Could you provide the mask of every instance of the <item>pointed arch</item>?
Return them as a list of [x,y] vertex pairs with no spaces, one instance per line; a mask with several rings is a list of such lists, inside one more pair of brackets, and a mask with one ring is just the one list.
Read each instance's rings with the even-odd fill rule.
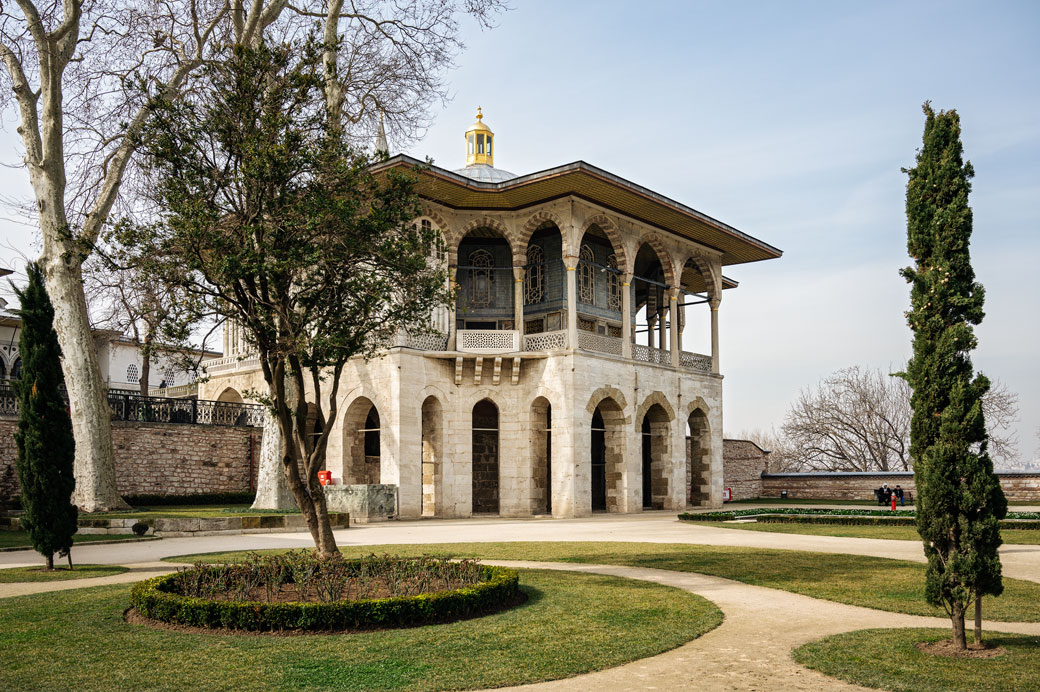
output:
[[[534,232],[547,223],[553,223],[561,233],[564,226],[560,217],[552,211],[546,210],[541,210],[531,215],[526,221],[517,234],[514,249],[516,253],[523,253],[528,246]],[[521,265],[525,262],[514,262]]]
[[600,228],[610,241],[617,259],[619,269],[626,274],[632,270],[629,260],[624,238],[617,224],[604,214],[597,214],[585,219],[579,238],[582,238],[592,225]]
[[710,260],[699,253],[693,252],[686,256],[679,268],[680,274],[680,284],[682,280],[682,275],[688,268],[694,270],[699,274],[705,285],[707,294],[709,298],[721,298],[721,278],[713,272]]
[[678,286],[673,258],[662,239],[656,233],[648,233],[641,237],[641,244],[647,244],[654,250],[661,265],[664,275],[666,284],[671,287]]
[[659,391],[654,391],[646,397],[636,411],[634,418],[637,425],[641,423],[643,418],[648,410],[655,405],[659,405],[666,415],[669,423],[673,422],[676,418],[675,411],[663,393]]
[[592,416],[601,402],[607,399],[612,399],[620,408],[623,412],[628,406],[626,400],[622,392],[614,387],[608,385],[599,388],[592,393],[586,406],[586,410],[590,417]]
[[517,248],[519,247],[513,234],[507,226],[498,219],[486,215],[471,220],[460,229],[453,247],[457,255],[458,245],[472,232],[481,228],[487,228],[493,230],[501,236],[509,246],[511,256],[516,258]]

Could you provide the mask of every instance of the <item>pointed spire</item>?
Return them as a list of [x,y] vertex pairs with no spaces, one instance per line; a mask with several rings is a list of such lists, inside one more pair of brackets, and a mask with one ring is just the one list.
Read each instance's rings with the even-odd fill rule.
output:
[[382,152],[389,154],[389,150],[383,120],[383,112],[380,108],[379,115],[379,126],[375,144],[375,149],[377,153]]

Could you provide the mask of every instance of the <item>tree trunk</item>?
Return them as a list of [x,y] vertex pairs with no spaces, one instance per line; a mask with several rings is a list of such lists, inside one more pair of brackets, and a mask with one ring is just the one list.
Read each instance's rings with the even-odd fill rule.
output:
[[959,603],[955,603],[951,612],[951,618],[953,630],[953,641],[959,649],[967,649],[965,625],[965,610],[963,604]]
[[90,330],[82,284],[82,267],[75,252],[70,248],[47,248],[45,235],[45,250],[41,260],[55,312],[54,325],[62,351],[62,367],[69,398],[75,445],[74,473],[77,485],[72,500],[82,511],[91,512],[129,508],[117,492],[114,453],[111,436],[111,416],[105,389],[100,379],[96,347]]
[[145,342],[139,352],[142,357],[141,374],[141,378],[139,382],[139,392],[142,397],[148,397],[149,393],[151,350],[151,345],[150,338],[147,336]]
[[975,607],[974,640],[976,647],[980,647],[982,644],[982,594],[976,591]]
[[304,487],[309,485],[309,479],[303,478],[300,484],[292,483],[290,465],[297,463],[291,454],[285,454],[282,460],[290,487],[314,541],[318,552],[323,557],[331,557],[339,554],[328,516],[324,495],[320,485],[315,488]]
[[49,572],[54,569],[54,563],[53,554],[46,554],[46,568]]

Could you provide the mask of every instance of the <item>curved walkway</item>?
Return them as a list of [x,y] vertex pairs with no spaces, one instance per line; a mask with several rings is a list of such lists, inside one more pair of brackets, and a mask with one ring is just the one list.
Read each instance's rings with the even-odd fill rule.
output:
[[[646,580],[691,591],[715,603],[726,616],[720,627],[670,652],[591,674],[512,689],[553,691],[690,690],[708,691],[819,690],[866,690],[806,669],[792,661],[791,651],[806,642],[828,635],[874,627],[949,627],[947,619],[905,615],[846,605],[700,574],[621,566],[485,560],[489,564],[592,573]],[[482,520],[442,522],[399,522],[337,532],[341,546],[390,543],[464,542],[531,540],[677,542],[840,552],[922,560],[917,542],[758,533],[679,524],[671,514],[619,519],[608,517],[566,521]],[[270,534],[266,535],[208,537],[77,548],[78,561],[126,565],[132,571],[119,575],[73,581],[0,585],[0,597],[134,581],[175,569],[170,563],[154,562],[158,557],[195,552],[307,546],[311,541],[306,534]],[[1040,562],[1040,546],[1009,546],[1021,550],[1003,554],[1006,575],[1022,577],[1033,560]],[[1040,623],[986,622],[986,630],[1040,635]],[[0,557],[12,557],[5,566],[25,564],[26,554],[12,553]],[[1040,574],[1034,568],[1025,579],[1040,580]]]

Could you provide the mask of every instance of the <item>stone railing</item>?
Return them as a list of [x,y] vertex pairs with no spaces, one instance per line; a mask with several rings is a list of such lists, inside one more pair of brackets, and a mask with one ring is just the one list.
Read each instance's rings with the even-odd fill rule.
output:
[[436,332],[429,333],[402,333],[398,338],[397,345],[400,346],[423,351],[444,351],[447,349],[448,335]]
[[211,375],[222,373],[253,370],[260,367],[258,356],[227,356],[217,359],[202,362],[201,366],[207,374]]
[[633,344],[632,349],[632,358],[637,361],[665,365],[671,365],[670,353],[666,350],[660,349],[638,344]]
[[711,356],[684,351],[680,353],[680,366],[686,369],[706,373],[711,373],[712,369],[712,360]]
[[545,351],[566,349],[568,340],[566,330],[547,332],[525,335],[523,343],[525,351]]
[[198,382],[192,382],[192,383],[163,388],[149,388],[149,396],[175,398],[185,398],[197,396],[198,392]]
[[580,330],[578,332],[578,346],[583,350],[610,354],[618,356],[622,355],[623,342],[621,338],[608,336]]
[[515,352],[520,350],[519,332],[515,330],[458,330],[457,335],[457,350],[462,352],[495,353]]

